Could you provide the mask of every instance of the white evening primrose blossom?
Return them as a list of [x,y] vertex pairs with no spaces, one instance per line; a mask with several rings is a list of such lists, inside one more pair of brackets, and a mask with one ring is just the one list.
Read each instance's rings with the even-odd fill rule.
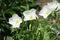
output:
[[49,3],[43,7],[39,14],[39,15],[45,17],[43,18],[47,18],[51,12],[55,10],[56,8],[59,9],[60,9],[60,2],[59,4],[56,0],[54,1]]
[[48,3],[47,6],[53,11],[57,8],[59,3],[55,0],[55,1]]
[[22,23],[22,19],[16,14],[13,14],[11,18],[9,18],[9,24],[11,24],[13,28],[19,28],[20,24]]
[[38,16],[36,14],[36,10],[35,9],[31,9],[31,10],[24,11],[23,13],[24,17],[24,21],[35,20]]
[[58,3],[57,11],[58,10],[60,10],[60,3]]
[[39,13],[40,16],[43,16],[43,18],[47,18],[52,11],[49,9],[47,5],[45,5]]

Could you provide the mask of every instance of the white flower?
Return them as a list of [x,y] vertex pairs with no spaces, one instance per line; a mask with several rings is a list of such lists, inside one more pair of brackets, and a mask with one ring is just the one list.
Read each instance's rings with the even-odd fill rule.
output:
[[20,24],[21,22],[22,24],[22,20],[17,14],[13,14],[11,18],[9,18],[9,24],[11,24],[13,28],[19,28]]
[[51,2],[44,6],[40,12],[39,11],[39,15],[45,17],[43,18],[47,18],[51,12],[55,10],[56,8],[59,9],[60,9],[60,2],[59,4],[56,0],[52,2]]
[[60,3],[55,0],[54,1],[47,4],[48,7],[53,11],[57,8],[58,11],[60,8]]
[[55,1],[48,3],[47,6],[53,11],[57,8],[59,3],[55,0]]
[[37,18],[36,11],[35,9],[31,9],[31,10],[24,11],[23,13],[24,17],[24,21],[35,20]]
[[58,3],[57,11],[58,10],[60,10],[60,3]]
[[47,18],[52,11],[49,9],[47,5],[46,6],[45,5],[39,13],[39,15],[45,17],[43,18]]

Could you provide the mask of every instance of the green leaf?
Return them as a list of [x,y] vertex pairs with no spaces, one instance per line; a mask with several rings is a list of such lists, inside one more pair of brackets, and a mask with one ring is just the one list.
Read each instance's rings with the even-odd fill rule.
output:
[[49,33],[48,32],[44,32],[44,36],[43,40],[50,40]]
[[8,35],[6,40],[15,40],[11,37],[9,36]]

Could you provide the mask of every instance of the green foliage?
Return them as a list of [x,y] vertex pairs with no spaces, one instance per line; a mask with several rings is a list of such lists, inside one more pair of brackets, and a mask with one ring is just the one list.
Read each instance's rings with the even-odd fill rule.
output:
[[[9,18],[13,15],[11,14],[15,14],[15,13],[20,15],[18,16],[22,16],[20,17],[24,16],[22,15],[23,11],[27,10],[31,8],[35,8],[33,7],[38,6],[38,2],[37,4],[36,1],[32,0],[0,0],[0,40],[60,40],[60,20],[59,16],[57,21],[54,22],[53,20],[51,22],[50,19],[54,19],[56,20],[57,15],[56,17],[55,15],[57,12],[54,13],[54,11],[52,15],[51,13],[51,18],[49,15],[49,18],[45,19],[44,19],[41,17],[38,19],[31,21],[23,22],[20,27],[21,28],[12,28],[10,24],[8,24],[8,22]],[[58,24],[57,22],[58,21]]]

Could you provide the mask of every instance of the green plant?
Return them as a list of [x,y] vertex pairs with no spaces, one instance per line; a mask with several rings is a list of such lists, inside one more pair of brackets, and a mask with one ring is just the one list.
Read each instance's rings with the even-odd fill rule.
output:
[[[35,20],[23,21],[20,26],[19,28],[13,28],[11,27],[13,26],[8,23],[9,22],[9,18],[14,14],[18,14],[22,19],[24,19],[23,12],[26,10],[28,10],[35,7],[36,6],[38,6],[38,2],[37,4],[36,1],[32,0],[0,0],[0,40],[60,40],[60,17],[59,15],[58,17],[59,13],[60,10],[55,11],[57,10],[52,11],[52,13],[45,19],[40,16],[41,17],[39,17]],[[36,9],[37,9],[37,8],[36,7]],[[56,7],[56,9],[57,9],[57,8]]]

